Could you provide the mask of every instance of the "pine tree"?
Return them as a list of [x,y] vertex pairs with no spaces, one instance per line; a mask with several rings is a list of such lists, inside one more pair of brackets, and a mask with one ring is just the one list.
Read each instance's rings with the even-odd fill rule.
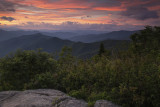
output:
[[99,52],[99,56],[101,56],[105,51],[104,44],[102,42],[100,45]]

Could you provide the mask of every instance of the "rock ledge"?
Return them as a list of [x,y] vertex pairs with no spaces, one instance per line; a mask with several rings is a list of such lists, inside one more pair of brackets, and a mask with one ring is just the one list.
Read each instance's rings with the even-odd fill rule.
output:
[[[37,89],[39,90],[35,90],[17,91],[8,91],[0,92],[0,107],[88,107],[88,105],[85,101],[81,100],[78,100],[72,97],[71,97],[60,91],[51,89]],[[100,100],[96,102],[95,107],[118,107],[116,106],[115,106],[109,102],[109,106],[105,101],[106,100]],[[113,106],[110,106],[111,105]]]

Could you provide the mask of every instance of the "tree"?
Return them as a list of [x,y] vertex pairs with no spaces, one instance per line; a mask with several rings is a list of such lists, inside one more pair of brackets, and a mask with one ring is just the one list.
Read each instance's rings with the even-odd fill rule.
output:
[[97,55],[102,56],[103,52],[104,54],[105,52],[104,44],[102,43],[101,42],[99,50],[99,54]]
[[23,51],[19,50],[12,56],[7,56],[3,58],[0,59],[0,86],[4,87],[1,89],[4,90],[21,90],[24,88],[24,84],[26,84],[30,82],[36,75],[48,72],[55,72],[57,69],[57,62],[53,57],[51,54],[44,52],[39,51],[41,50],[35,51]]
[[131,36],[132,42],[132,50],[136,53],[142,54],[143,53],[148,53],[158,51],[160,50],[160,27],[156,27],[146,26],[146,28],[145,29],[140,31],[141,32],[136,33]]

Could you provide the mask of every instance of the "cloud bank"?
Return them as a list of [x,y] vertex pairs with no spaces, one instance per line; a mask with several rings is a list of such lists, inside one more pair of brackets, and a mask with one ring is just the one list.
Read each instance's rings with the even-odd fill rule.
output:
[[122,12],[121,15],[126,16],[132,18],[134,18],[138,20],[144,20],[151,19],[155,19],[159,18],[158,13],[157,11],[151,11],[144,7],[138,6],[136,7],[128,7],[127,10]]
[[20,25],[4,26],[1,25],[1,28],[16,29],[14,28],[20,29],[35,30],[90,30],[105,31],[112,31],[127,30],[125,29],[130,30],[136,30],[143,29],[144,26],[126,25],[128,24],[124,25],[120,25],[110,24],[93,24],[85,23],[87,24],[82,24],[78,22],[74,22],[66,21],[68,22],[63,22],[63,23],[58,25],[49,23],[42,22],[38,23],[31,22],[23,23]]
[[0,0],[0,12],[15,12],[15,3],[5,0]]
[[159,0],[0,0],[0,13],[1,21],[0,19],[1,26],[12,27],[10,26],[20,27],[21,25],[23,29],[33,28],[56,29],[77,29],[75,30],[82,29],[90,29],[103,30],[124,28],[128,29],[139,28],[139,26],[147,26],[145,25],[159,26],[160,24],[159,22],[160,18],[160,4]]
[[2,20],[6,20],[12,22],[10,21],[16,20],[16,19],[12,17],[3,16],[1,17],[0,18]]

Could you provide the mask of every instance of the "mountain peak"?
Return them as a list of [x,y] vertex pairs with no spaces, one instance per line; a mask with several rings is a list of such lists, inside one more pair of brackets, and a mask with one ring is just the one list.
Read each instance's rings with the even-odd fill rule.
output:
[[46,36],[41,33],[36,33],[31,35],[36,36]]

